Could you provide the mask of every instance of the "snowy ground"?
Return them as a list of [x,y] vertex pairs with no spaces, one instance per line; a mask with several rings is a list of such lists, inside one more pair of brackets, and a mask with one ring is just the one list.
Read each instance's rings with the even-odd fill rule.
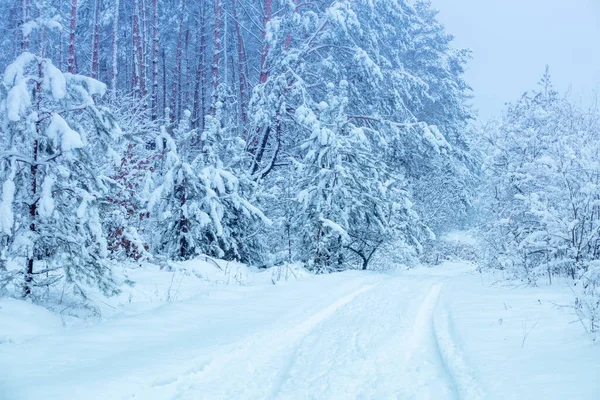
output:
[[[600,347],[594,345],[568,309],[552,304],[571,301],[568,291],[559,287],[536,289],[491,285],[497,278],[472,272],[473,268],[464,264],[446,264],[441,267],[383,274],[352,272],[315,277],[307,276],[271,284],[279,276],[276,270],[260,272],[234,265],[218,270],[203,263],[190,263],[183,269],[170,273],[139,269],[135,277],[140,283],[129,293],[107,305],[103,322],[73,324],[70,319],[64,328],[61,318],[42,309],[16,300],[0,300],[0,399],[141,399],[440,399],[600,399]],[[282,276],[293,276],[290,270]]]

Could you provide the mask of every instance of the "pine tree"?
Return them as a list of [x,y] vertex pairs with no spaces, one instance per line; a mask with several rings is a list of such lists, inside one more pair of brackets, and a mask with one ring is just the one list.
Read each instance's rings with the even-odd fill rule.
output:
[[305,106],[296,110],[296,120],[303,122],[312,133],[308,140],[303,144],[306,154],[299,172],[299,200],[304,211],[296,221],[296,227],[303,239],[302,246],[308,251],[302,255],[307,264],[317,272],[328,272],[347,268],[351,258],[359,258],[361,269],[367,269],[376,252],[382,248],[396,241],[404,241],[418,247],[418,219],[413,210],[402,180],[394,176],[386,165],[378,150],[376,141],[367,137],[376,133],[353,124],[346,113],[348,102],[348,82],[342,81],[337,88],[332,82],[328,86],[327,102],[317,104],[318,116]]
[[218,102],[215,117],[206,116],[206,129],[202,134],[202,150],[198,153],[194,151],[193,143],[197,135],[190,122],[191,113],[185,110],[183,118],[171,137],[164,128],[157,142],[165,151],[164,175],[161,179],[161,183],[152,194],[149,204],[149,210],[157,210],[161,222],[164,227],[160,234],[159,251],[169,257],[186,260],[202,254],[223,258],[240,260],[244,258],[243,232],[238,229],[254,220],[268,221],[266,217],[242,195],[239,180],[232,172],[224,167],[219,154],[219,142],[223,140],[223,130],[221,116],[222,103]]
[[94,97],[102,96],[106,89],[105,85],[86,77],[63,73],[54,66],[50,60],[24,52],[6,70],[3,78],[0,111],[3,133],[7,138],[0,153],[0,180],[3,186],[1,230],[9,239],[3,243],[3,252],[8,252],[12,258],[23,257],[26,261],[23,269],[5,276],[22,291],[24,297],[39,296],[42,290],[63,282],[76,294],[85,296],[87,286],[97,286],[106,294],[113,294],[118,291],[112,278],[108,256],[106,235],[101,222],[101,215],[110,206],[106,199],[112,180],[98,170],[96,157],[100,155],[112,156],[110,144],[121,133],[107,109],[95,106]]

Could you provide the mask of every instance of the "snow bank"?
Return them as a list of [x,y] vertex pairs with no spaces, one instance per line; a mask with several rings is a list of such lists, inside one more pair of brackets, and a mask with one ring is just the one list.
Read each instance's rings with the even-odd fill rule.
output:
[[[45,300],[45,306],[52,311],[19,300],[9,299],[5,300],[24,308],[33,308],[43,310],[49,315],[53,315],[66,326],[94,325],[102,321],[126,315],[133,315],[160,307],[168,303],[187,301],[200,296],[221,295],[227,297],[227,292],[235,291],[235,287],[270,287],[274,285],[306,278],[313,275],[298,265],[287,265],[264,269],[260,269],[235,262],[230,262],[202,256],[197,259],[183,262],[160,262],[124,263],[113,268],[113,274],[116,281],[121,283],[119,295],[107,298],[97,288],[89,287],[88,292],[89,303],[81,305],[81,299],[72,299],[68,293],[64,293],[58,298],[56,294]],[[4,334],[12,340],[20,334],[27,336],[42,334],[46,331],[35,328],[27,329],[26,323],[21,330]],[[21,263],[8,262],[8,270],[21,269]],[[2,337],[3,318],[0,313],[0,342]],[[53,328],[48,332],[57,330]]]
[[[448,364],[459,376],[473,374],[479,386],[485,388],[485,399],[536,399],[555,400],[572,399],[593,400],[600,399],[600,348],[594,345],[590,336],[579,323],[573,309],[564,305],[572,304],[572,291],[565,285],[556,284],[551,287],[532,288],[505,284],[501,276],[488,273],[461,274],[445,283],[437,316],[439,337],[449,343],[440,343],[450,358]],[[467,379],[464,393],[473,388]],[[462,398],[477,398],[466,396]]]
[[[97,306],[100,313],[104,318],[112,318],[116,315],[133,314],[159,307],[166,303],[187,301],[200,296],[207,296],[235,290],[235,287],[257,287],[272,286],[281,282],[303,279],[312,275],[298,265],[281,266],[267,269],[260,269],[236,262],[225,261],[205,256],[201,256],[196,259],[182,262],[165,261],[134,263],[129,263],[121,265],[115,269],[114,273],[122,283],[121,287],[122,293],[115,297],[107,298],[97,291],[90,295],[91,301]],[[127,282],[134,282],[130,286]]]
[[14,343],[21,342],[35,336],[46,335],[59,331],[64,327],[60,316],[42,307],[27,302],[9,298],[0,298],[0,346],[4,343]]

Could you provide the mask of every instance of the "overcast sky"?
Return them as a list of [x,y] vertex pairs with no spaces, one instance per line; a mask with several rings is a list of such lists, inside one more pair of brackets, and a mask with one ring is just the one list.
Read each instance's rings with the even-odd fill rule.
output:
[[502,110],[504,103],[518,99],[522,93],[535,87],[548,63],[556,87],[562,91],[571,88],[573,95],[580,97],[587,102],[600,90],[600,0],[431,0],[434,7],[440,10],[439,18],[446,25],[448,32],[455,35],[457,46],[473,49],[473,59],[469,65],[467,79],[473,88],[476,96],[474,101],[482,120],[497,114]]

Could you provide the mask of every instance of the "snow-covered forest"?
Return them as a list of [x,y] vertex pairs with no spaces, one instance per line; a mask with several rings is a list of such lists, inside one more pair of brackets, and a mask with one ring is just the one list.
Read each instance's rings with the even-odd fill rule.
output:
[[[554,89],[549,68],[540,60],[540,78],[489,121],[480,121],[465,74],[472,52],[457,47],[428,0],[5,0],[0,11],[0,295],[0,309],[17,310],[13,316],[0,313],[0,326],[30,319],[63,317],[63,325],[89,324],[135,301],[135,293],[157,286],[153,300],[182,303],[203,290],[197,279],[249,285],[250,277],[277,288],[283,298],[264,291],[265,299],[294,307],[286,293],[297,291],[299,301],[326,292],[334,304],[299,325],[290,335],[314,334],[317,324],[327,334],[346,337],[342,325],[324,326],[348,304],[354,304],[367,323],[378,326],[377,312],[352,301],[378,284],[384,298],[365,300],[388,318],[387,301],[417,308],[415,327],[425,333],[430,314],[441,358],[455,387],[427,389],[467,399],[505,398],[477,386],[456,351],[457,322],[448,323],[452,309],[433,313],[442,291],[439,280],[466,272],[455,264],[471,265],[477,279],[455,284],[453,294],[480,293],[484,281],[531,291],[543,289],[544,302],[569,317],[544,328],[548,333],[577,327],[590,343],[600,335],[600,111]],[[170,392],[172,380],[156,384],[164,391],[136,393],[142,398],[356,398],[358,391],[301,392],[285,391],[302,385],[302,375],[291,366],[296,385],[289,374],[272,392],[251,391],[253,384],[197,395],[201,383],[184,382],[187,391]],[[404,277],[408,286],[432,283],[422,303],[391,299],[405,288],[392,279],[399,270],[427,270],[422,281]],[[0,392],[46,399],[32,389],[15,389],[0,379]],[[521,349],[542,317],[518,325]],[[256,354],[242,349],[219,363],[242,363]],[[20,343],[0,327],[0,353],[13,360],[1,347]],[[238,384],[252,378],[249,371],[233,370],[232,377]],[[596,350],[585,370],[599,372],[600,354]],[[577,396],[600,395],[600,386],[587,382],[589,390]],[[288,279],[303,281],[283,291],[277,284]],[[375,390],[363,398],[399,398]],[[310,299],[303,312],[325,305]],[[223,320],[248,318],[243,312],[226,315]],[[194,307],[217,307],[196,297]],[[221,326],[223,338],[240,326]],[[430,349],[415,333],[412,344]],[[273,348],[288,348],[273,335]],[[261,295],[248,304],[264,307]],[[584,341],[569,354],[578,354],[588,343]],[[80,387],[77,398],[92,398]],[[301,345],[293,352],[302,362]],[[286,312],[269,307],[268,315]],[[193,317],[211,320],[210,312]],[[406,362],[416,357],[409,347]],[[415,388],[416,398],[429,398]]]
[[172,2],[116,1],[58,2],[14,1],[3,42],[2,143],[2,261],[23,258],[22,268],[9,271],[3,279],[11,281],[9,292],[38,298],[67,282],[69,291],[85,296],[84,284],[97,284],[108,294],[116,292],[110,266],[113,261],[161,256],[171,260],[187,260],[203,254],[263,267],[298,261],[316,273],[375,267],[391,260],[415,260],[437,233],[464,226],[471,212],[478,171],[477,159],[469,149],[469,88],[461,77],[469,52],[452,48],[451,39],[426,3],[341,1],[312,3],[265,1],[182,1]]

